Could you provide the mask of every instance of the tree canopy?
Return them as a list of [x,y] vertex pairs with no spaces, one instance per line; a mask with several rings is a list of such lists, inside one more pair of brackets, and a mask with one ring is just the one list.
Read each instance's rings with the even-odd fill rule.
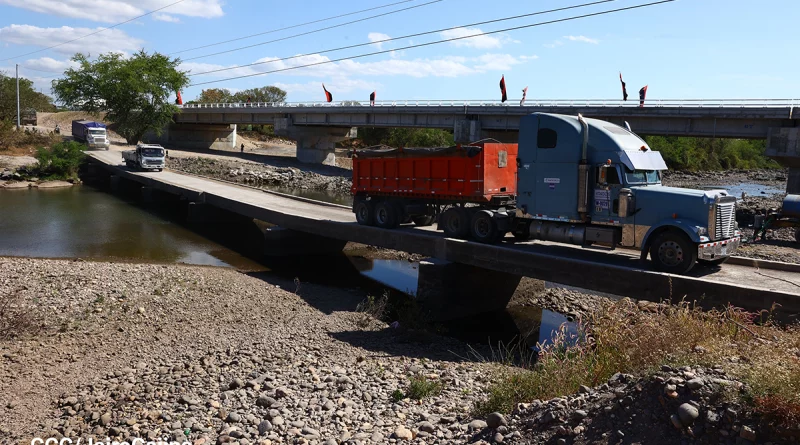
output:
[[88,112],[107,111],[107,118],[117,124],[117,132],[126,138],[129,144],[136,144],[148,130],[160,135],[163,130],[172,120],[172,116],[181,111],[168,98],[189,84],[189,79],[186,73],[178,70],[180,59],[173,59],[158,53],[148,54],[142,50],[128,58],[116,53],[101,54],[95,61],[90,61],[86,55],[77,54],[71,59],[79,64],[78,68],[72,68],[65,72],[65,78],[53,81],[53,90],[58,100],[69,106],[76,107]]
[[[52,98],[34,90],[32,81],[25,78],[20,78],[19,84],[20,90],[20,108],[23,113],[27,110],[44,111],[54,111],[55,107],[52,102]],[[8,76],[5,72],[0,72],[0,120],[16,120],[16,77]]]
[[660,152],[670,169],[679,170],[722,170],[731,169],[778,168],[779,164],[765,156],[766,140],[754,140],[710,138],[648,136],[644,138],[652,149]]
[[201,95],[193,102],[200,103],[214,103],[237,102],[246,103],[249,97],[251,102],[286,102],[287,92],[275,86],[266,86],[259,88],[253,88],[240,91],[233,93],[228,89],[216,88],[202,90]]

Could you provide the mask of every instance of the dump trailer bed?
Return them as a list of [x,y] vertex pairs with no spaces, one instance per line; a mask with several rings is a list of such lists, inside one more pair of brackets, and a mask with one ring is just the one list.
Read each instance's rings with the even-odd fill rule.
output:
[[427,199],[439,201],[486,203],[499,199],[508,201],[516,195],[517,153],[517,144],[486,143],[477,145],[436,148],[422,148],[358,150],[353,153],[353,181],[352,192],[354,196],[389,197]]

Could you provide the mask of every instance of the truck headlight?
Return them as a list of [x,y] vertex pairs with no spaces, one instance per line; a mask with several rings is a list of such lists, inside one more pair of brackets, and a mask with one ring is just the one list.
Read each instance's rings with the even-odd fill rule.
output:
[[701,236],[707,236],[708,234],[708,228],[699,226],[695,228],[698,235]]

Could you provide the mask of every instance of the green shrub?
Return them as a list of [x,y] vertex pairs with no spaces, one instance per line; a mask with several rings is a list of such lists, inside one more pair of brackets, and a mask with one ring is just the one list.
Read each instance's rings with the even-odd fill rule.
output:
[[56,143],[49,148],[41,147],[37,150],[36,157],[39,163],[39,174],[44,177],[51,179],[68,179],[77,177],[77,173],[80,165],[84,157],[84,151],[86,147],[82,144],[72,141]]
[[421,399],[440,394],[443,388],[441,383],[429,379],[422,375],[415,375],[411,377],[409,387],[405,395],[409,398],[416,400],[421,400]]
[[766,144],[765,140],[722,139],[679,137],[650,136],[644,138],[652,149],[661,153],[670,169],[695,171],[702,170],[748,169],[767,168],[780,168],[780,164],[764,155]]

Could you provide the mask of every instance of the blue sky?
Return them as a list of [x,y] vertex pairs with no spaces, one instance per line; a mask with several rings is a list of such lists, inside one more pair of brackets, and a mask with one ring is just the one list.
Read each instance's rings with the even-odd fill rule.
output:
[[[377,45],[319,55],[318,51],[443,28],[458,27],[476,22],[583,3],[589,0],[448,0],[330,30],[216,56],[187,59],[270,40],[433,1],[414,0],[394,6],[216,46],[174,54],[185,60],[181,67],[194,73],[224,68],[233,70],[191,77],[193,82],[217,82],[184,89],[185,101],[196,97],[203,88],[221,87],[236,90],[273,84],[288,90],[290,101],[323,100],[323,81],[337,100],[351,99],[364,100],[376,89],[379,99],[498,99],[500,75],[505,75],[510,99],[519,99],[522,87],[529,86],[528,99],[616,99],[621,95],[618,72],[622,72],[632,99],[642,85],[649,84],[648,99],[751,98],[800,98],[796,79],[800,63],[795,54],[800,38],[794,30],[800,13],[800,0],[682,0],[646,8],[492,35],[479,33],[645,3],[653,0],[618,0],[586,8],[413,38],[382,44],[380,49],[393,49],[455,36],[477,34],[476,38],[231,81],[224,78],[356,55],[377,50]],[[35,80],[37,87],[48,93],[50,79],[69,65],[69,57],[78,50],[96,54],[111,51],[130,53],[141,48],[168,54],[204,45],[400,1],[396,0],[290,0],[187,0],[156,13],[63,46],[22,57],[17,56],[81,36],[170,4],[177,0],[0,0],[0,60],[0,69],[12,75],[15,63],[21,63],[21,74]],[[236,66],[300,54],[309,56],[245,68]]]

